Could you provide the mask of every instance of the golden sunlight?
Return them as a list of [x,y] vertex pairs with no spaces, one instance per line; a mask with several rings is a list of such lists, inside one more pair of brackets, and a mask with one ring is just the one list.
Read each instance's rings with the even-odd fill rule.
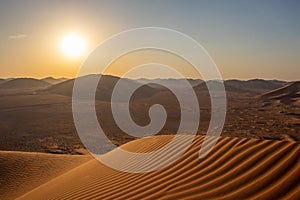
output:
[[78,57],[82,55],[86,49],[86,41],[80,36],[76,34],[70,34],[72,35],[68,35],[63,38],[61,44],[61,48],[64,54],[69,57],[74,58]]

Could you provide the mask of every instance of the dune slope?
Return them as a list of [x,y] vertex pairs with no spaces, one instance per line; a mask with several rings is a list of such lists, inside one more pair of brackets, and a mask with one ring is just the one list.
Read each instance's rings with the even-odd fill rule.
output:
[[[207,157],[202,159],[198,158],[198,151],[203,140],[203,137],[197,137],[193,143],[192,147],[181,157],[171,164],[164,168],[153,172],[142,174],[127,173],[114,170],[100,163],[96,160],[92,160],[58,177],[20,197],[20,199],[276,199],[280,198],[289,199],[300,199],[300,170],[299,153],[300,147],[299,143],[249,139],[231,138],[220,138],[217,144]],[[172,136],[156,136],[154,137],[137,140],[123,145],[122,148],[136,152],[142,152],[155,150],[170,140]],[[152,162],[161,162],[159,158]],[[176,149],[169,152],[170,156]]]
[[272,91],[266,93],[260,96],[264,99],[267,100],[279,100],[283,102],[288,103],[295,101],[299,101],[300,99],[300,81],[296,81],[298,82],[294,82],[288,85]]
[[14,199],[19,196],[37,187],[42,184],[47,182],[56,177],[85,162],[91,158],[90,156],[57,155],[52,154],[36,153],[13,152],[7,151],[0,151],[0,199]]

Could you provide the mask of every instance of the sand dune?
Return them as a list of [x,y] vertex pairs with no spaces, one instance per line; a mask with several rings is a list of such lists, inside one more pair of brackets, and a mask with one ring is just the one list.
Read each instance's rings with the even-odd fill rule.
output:
[[7,151],[0,151],[0,199],[14,199],[19,196],[31,190],[40,185],[49,181],[57,176],[62,174],[75,167],[85,162],[91,158],[90,156],[82,156],[60,155],[37,153],[11,152]]
[[300,99],[300,81],[298,81],[288,85],[272,91],[266,93],[260,96],[264,99],[271,100],[279,100],[285,103],[289,103],[295,101],[299,101]]
[[[171,164],[160,170],[144,174],[135,174],[122,172],[109,168],[95,160],[91,160],[48,182],[20,197],[20,199],[280,199],[300,199],[300,166],[299,153],[300,147],[299,143],[264,140],[231,138],[221,137],[217,144],[207,157],[202,159],[198,158],[198,154],[203,138],[199,136],[195,139],[191,148],[181,157]],[[170,140],[173,136],[156,136],[133,141],[122,146],[123,149],[135,152],[143,152],[152,151],[159,148]],[[153,160],[153,164],[161,162],[164,157]],[[166,155],[167,157],[176,151],[176,147]],[[113,156],[112,151],[106,155]],[[182,148],[179,144],[178,148]]]

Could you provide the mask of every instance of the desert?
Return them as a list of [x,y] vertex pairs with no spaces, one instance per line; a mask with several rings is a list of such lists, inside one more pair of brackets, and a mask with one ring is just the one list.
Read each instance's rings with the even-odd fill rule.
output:
[[[221,138],[208,156],[202,159],[196,157],[197,150],[201,146],[208,124],[210,112],[210,103],[208,91],[203,81],[189,81],[198,83],[193,87],[199,101],[200,112],[202,116],[197,136],[192,145],[185,154],[173,163],[160,170],[144,174],[132,174],[113,170],[93,158],[85,148],[78,137],[72,118],[71,98],[72,90],[72,80],[47,85],[38,80],[27,79],[28,85],[21,78],[19,87],[16,80],[13,88],[1,84],[1,116],[1,168],[2,172],[1,185],[1,198],[6,199],[18,198],[23,199],[47,198],[68,199],[116,199],[160,199],[175,199],[179,198],[190,199],[242,199],[247,198],[270,199],[272,194],[274,198],[295,199],[299,198],[299,150],[300,108],[297,106],[299,102],[299,82],[287,82],[272,80],[253,80],[245,81],[231,80],[225,81],[228,101],[228,109],[226,121]],[[164,105],[169,113],[166,124],[158,134],[147,139],[137,139],[122,132],[115,123],[110,109],[109,94],[119,78],[110,76],[103,76],[98,85],[105,84],[107,91],[96,102],[96,107],[102,115],[99,120],[107,131],[107,136],[119,147],[135,152],[146,152],[158,149],[169,141],[178,128],[178,124],[180,120],[180,112],[178,103],[170,91],[165,88],[159,87],[155,80],[147,80],[155,83],[141,88],[136,91],[130,104],[133,118],[140,125],[150,123],[146,116],[150,106],[156,103]],[[128,84],[144,84],[145,80],[127,80]],[[179,88],[181,80],[176,80]],[[175,81],[165,79],[158,82],[167,81]],[[82,78],[92,78],[97,75]]]
[[0,0],[0,200],[178,200],[300,200],[300,0],[251,1],[231,0],[224,1],[194,0],[179,1],[172,0]]

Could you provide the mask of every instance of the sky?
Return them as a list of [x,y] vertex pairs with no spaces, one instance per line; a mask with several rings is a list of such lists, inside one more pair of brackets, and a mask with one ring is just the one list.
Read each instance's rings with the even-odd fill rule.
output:
[[[121,0],[117,1],[111,0],[106,1],[98,0],[51,0],[1,0],[0,5],[0,78],[17,77],[32,77],[41,78],[50,76],[71,78],[75,77],[85,59],[96,46],[111,36],[127,29],[153,26],[173,29],[186,34],[198,41],[208,52],[218,67],[223,79],[249,79],[256,78],[290,80],[300,80],[300,0],[275,0],[271,1],[259,0],[248,1],[240,0],[229,0],[225,1],[219,0],[180,0]],[[68,57],[62,52],[60,47],[62,39],[70,33],[76,33],[86,40],[87,48],[83,55],[75,58]],[[188,66],[174,59],[173,63],[190,77],[194,77],[193,70]],[[118,74],[118,68],[128,65],[131,59],[119,60],[112,73]],[[148,78],[155,78],[148,72],[140,76]],[[133,61],[137,56],[132,56]],[[163,58],[161,54],[157,56]]]

